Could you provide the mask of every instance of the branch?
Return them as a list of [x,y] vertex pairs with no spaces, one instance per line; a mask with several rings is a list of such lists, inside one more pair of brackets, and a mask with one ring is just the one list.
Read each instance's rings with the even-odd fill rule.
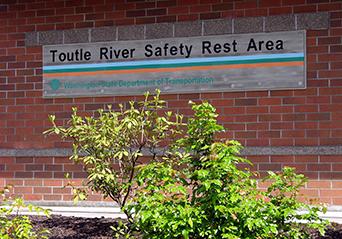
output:
[[[123,208],[125,206],[132,187],[132,182],[134,177],[136,164],[139,158],[139,156],[134,157],[136,158],[132,157],[132,166],[128,182],[129,185],[125,196],[124,197],[122,204]],[[144,146],[144,144],[141,144],[137,152],[140,153],[141,151]]]

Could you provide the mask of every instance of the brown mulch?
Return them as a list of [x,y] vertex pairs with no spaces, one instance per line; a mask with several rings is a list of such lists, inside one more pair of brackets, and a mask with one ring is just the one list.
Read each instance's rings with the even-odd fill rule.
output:
[[[50,231],[49,239],[108,239],[112,238],[112,231],[110,227],[117,224],[116,219],[102,218],[90,218],[70,217],[66,217],[53,215],[50,218],[33,216],[31,219],[36,227],[41,228],[41,227],[46,228]],[[342,224],[338,224],[334,223],[327,231],[325,236],[321,236],[316,232],[312,232],[312,239],[342,239]]]
[[36,216],[30,217],[35,227],[48,229],[50,232],[49,239],[108,239],[112,238],[112,231],[110,227],[116,224],[115,219],[105,218],[90,218],[72,217],[68,217],[52,215],[50,218]]

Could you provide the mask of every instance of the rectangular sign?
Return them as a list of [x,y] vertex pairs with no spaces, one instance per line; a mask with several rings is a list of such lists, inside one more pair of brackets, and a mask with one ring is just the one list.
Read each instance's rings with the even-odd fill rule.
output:
[[147,91],[153,91],[157,88],[166,93],[215,92],[288,89],[300,89],[306,87],[306,80],[305,31],[286,32],[207,36],[183,38],[173,38],[153,40],[121,41],[95,43],[43,46],[43,83],[44,97],[64,97],[118,95],[137,95]]

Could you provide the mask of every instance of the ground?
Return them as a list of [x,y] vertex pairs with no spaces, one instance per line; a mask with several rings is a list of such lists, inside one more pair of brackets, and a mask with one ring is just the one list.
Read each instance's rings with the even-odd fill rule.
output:
[[[112,232],[109,226],[115,225],[116,223],[115,219],[101,218],[91,218],[69,217],[65,217],[52,215],[51,218],[41,217],[32,217],[32,220],[36,227],[44,227],[50,230],[51,234],[50,233],[49,239],[108,239],[112,238]],[[311,239],[342,239],[342,224],[333,224],[328,230],[325,237],[319,237],[317,232],[313,232]]]

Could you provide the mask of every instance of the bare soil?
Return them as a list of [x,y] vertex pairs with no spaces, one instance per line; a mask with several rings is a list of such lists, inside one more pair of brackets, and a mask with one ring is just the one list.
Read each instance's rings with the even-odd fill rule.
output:
[[[51,233],[49,237],[51,239],[108,239],[112,238],[112,231],[110,227],[117,225],[117,221],[115,219],[101,218],[90,218],[70,217],[66,217],[53,215],[49,218],[43,217],[31,217],[32,220],[36,228],[47,228]],[[342,239],[342,224],[336,224],[334,223],[327,231],[325,236],[319,236],[318,232],[312,231],[311,239]]]

